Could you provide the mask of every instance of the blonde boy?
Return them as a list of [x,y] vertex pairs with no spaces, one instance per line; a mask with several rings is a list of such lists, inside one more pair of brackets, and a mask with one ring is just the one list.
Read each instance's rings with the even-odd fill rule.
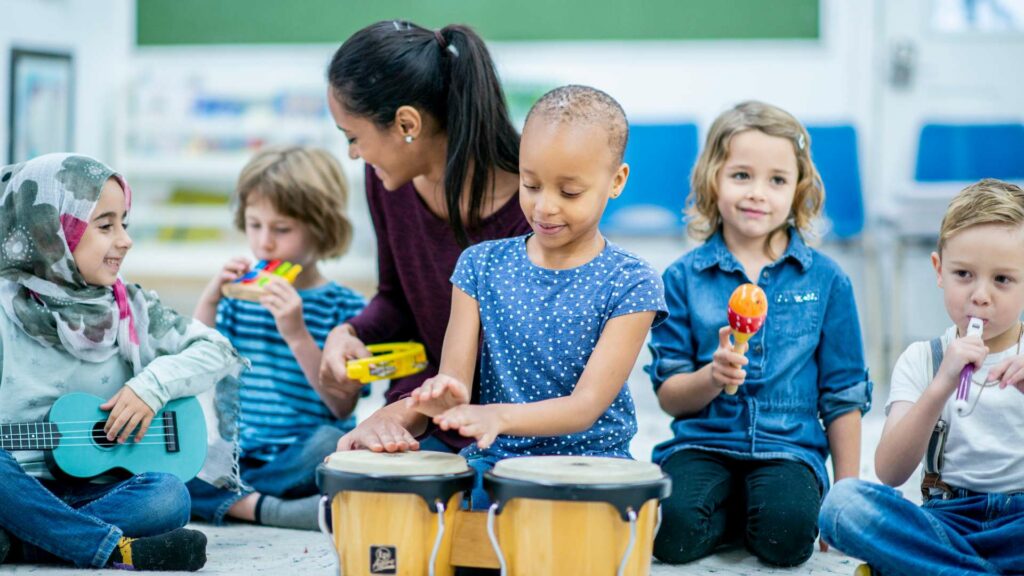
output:
[[[894,370],[885,426],[875,457],[876,471],[885,486],[851,479],[837,483],[823,505],[820,517],[821,536],[834,547],[868,562],[876,572],[886,574],[1019,574],[1024,568],[1024,418],[1024,358],[1021,354],[1024,302],[1024,193],[1019,186],[988,178],[966,188],[952,200],[943,219],[937,250],[931,257],[952,325],[935,341],[913,343],[898,360]],[[925,456],[929,462],[936,462],[923,485],[925,503],[918,508],[893,488],[905,483]],[[967,409],[959,413],[952,408],[962,369],[969,364],[974,366]],[[964,336],[971,317],[984,321],[982,336]]]

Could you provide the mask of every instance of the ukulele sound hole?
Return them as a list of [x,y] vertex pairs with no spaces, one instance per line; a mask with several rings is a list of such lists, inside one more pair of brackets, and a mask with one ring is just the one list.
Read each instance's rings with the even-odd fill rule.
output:
[[108,440],[104,430],[105,422],[100,422],[94,423],[92,431],[92,437],[95,443],[102,447],[109,448],[117,445],[116,440],[112,441]]

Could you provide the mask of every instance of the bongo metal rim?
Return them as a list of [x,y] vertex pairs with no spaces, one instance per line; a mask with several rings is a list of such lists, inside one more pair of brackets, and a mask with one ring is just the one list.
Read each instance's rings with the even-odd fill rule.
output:
[[509,501],[518,498],[522,499],[545,500],[563,502],[601,502],[610,504],[617,510],[624,521],[628,521],[630,510],[638,513],[644,504],[651,500],[662,500],[671,494],[671,479],[664,473],[660,479],[630,483],[584,484],[553,483],[515,479],[496,475],[491,470],[483,474],[483,486],[497,507],[496,513],[500,514]]
[[446,503],[458,492],[468,492],[474,485],[475,471],[471,468],[463,472],[451,474],[410,475],[406,476],[382,475],[346,472],[330,468],[321,462],[316,468],[316,481],[321,493],[332,499],[336,493],[344,491],[401,494],[412,494],[422,497],[431,513],[437,513],[433,505],[438,501]]

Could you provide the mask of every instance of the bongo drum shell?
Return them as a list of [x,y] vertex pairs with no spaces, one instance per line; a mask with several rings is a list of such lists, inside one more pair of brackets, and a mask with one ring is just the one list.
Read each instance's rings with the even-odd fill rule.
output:
[[[615,575],[628,553],[622,574],[633,576],[645,575],[649,572],[657,521],[658,501],[670,494],[671,481],[656,465],[617,458],[562,456],[540,456],[504,460],[484,476],[484,484],[495,503],[496,534],[509,574],[515,576],[559,575],[564,574]],[[635,520],[635,536],[631,534],[630,519]]]
[[[344,491],[335,494],[331,503],[334,543],[341,559],[341,575],[394,574],[412,576],[428,575],[434,543],[438,532],[438,513],[430,511],[419,495]],[[461,500],[461,493],[456,493],[445,504],[444,519],[445,531],[434,563],[436,576],[451,576],[455,573],[450,560],[450,542],[455,516]]]
[[[615,576],[631,539],[629,523],[623,521],[612,505],[600,502],[564,502],[547,500],[515,499],[508,503],[497,519],[496,532],[511,576],[532,576],[578,574]],[[657,500],[651,500],[643,505],[638,516],[636,538],[623,574],[627,576],[641,576],[649,574],[657,519]]]
[[429,574],[432,565],[437,576],[451,576],[450,545],[456,512],[460,505],[463,492],[472,488],[474,473],[458,455],[426,452],[382,454],[365,451],[338,452],[317,468],[317,481],[322,493],[329,496],[333,531],[332,539],[339,556],[341,574],[391,574],[412,576]]

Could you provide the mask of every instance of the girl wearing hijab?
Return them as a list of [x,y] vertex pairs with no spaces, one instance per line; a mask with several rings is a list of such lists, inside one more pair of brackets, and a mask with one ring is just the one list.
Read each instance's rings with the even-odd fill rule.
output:
[[[44,421],[55,400],[70,392],[85,392],[108,400],[100,408],[110,412],[103,430],[109,441],[141,441],[157,413],[168,401],[204,391],[223,378],[238,375],[244,364],[224,337],[199,322],[181,316],[161,304],[156,294],[123,282],[119,270],[133,243],[126,230],[132,192],[122,176],[94,159],[78,155],[52,154],[0,169],[0,411],[0,423]],[[0,451],[0,493],[6,495],[0,514],[0,560],[32,562],[68,562],[80,567],[196,571],[205,564],[206,537],[200,532],[183,528],[189,517],[189,496],[181,480],[170,474],[144,473],[106,483],[73,481],[54,477],[46,467],[42,451]]]

